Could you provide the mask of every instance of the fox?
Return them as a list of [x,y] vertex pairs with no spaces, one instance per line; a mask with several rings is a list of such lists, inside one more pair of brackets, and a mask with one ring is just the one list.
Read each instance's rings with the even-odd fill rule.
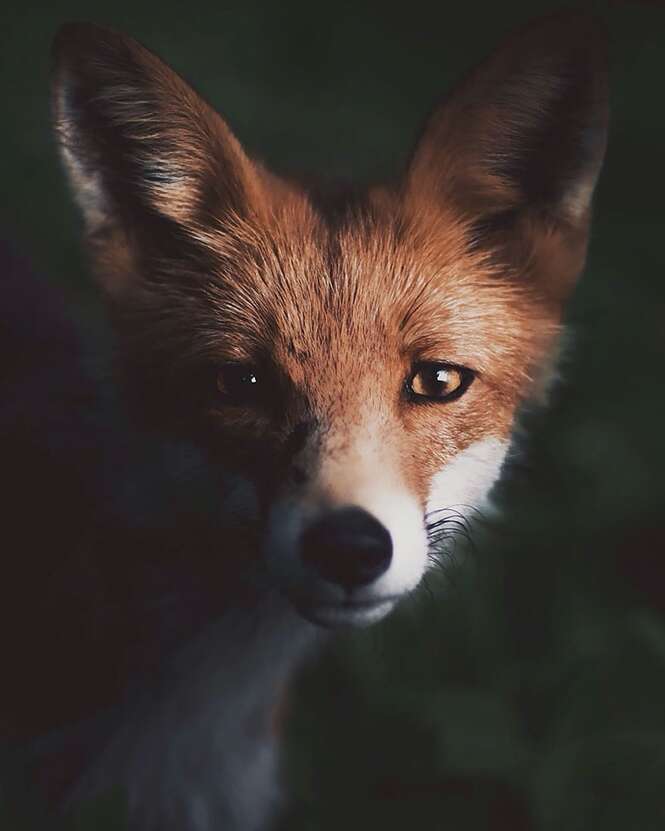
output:
[[[58,812],[107,790],[123,790],[131,831],[254,831],[271,827],[280,813],[279,750],[283,706],[297,667],[336,630],[376,624],[416,591],[430,567],[449,516],[468,518],[488,503],[514,444],[524,409],[547,404],[565,332],[565,305],[585,265],[594,193],[608,140],[608,79],[605,36],[598,21],[578,12],[563,12],[527,24],[509,36],[435,107],[403,168],[390,182],[349,188],[279,175],[248,155],[221,115],[160,58],[129,36],[89,23],[65,23],[55,36],[51,104],[57,146],[82,219],[90,266],[106,305],[114,339],[113,374],[105,382],[119,402],[122,437],[116,441],[101,421],[89,428],[88,484],[82,483],[59,560],[44,569],[42,551],[22,550],[42,578],[30,660],[14,651],[11,677],[23,683],[13,703],[29,708],[31,772]],[[154,515],[139,522],[131,511],[161,488],[167,491]],[[35,716],[47,697],[61,703],[57,714]],[[22,590],[9,574],[5,583],[19,604]],[[4,728],[13,726],[4,692]]]

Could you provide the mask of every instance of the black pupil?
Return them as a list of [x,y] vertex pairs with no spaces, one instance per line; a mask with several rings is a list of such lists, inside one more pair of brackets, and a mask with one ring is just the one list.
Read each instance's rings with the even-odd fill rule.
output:
[[259,384],[259,379],[257,373],[251,368],[239,366],[235,367],[231,366],[226,368],[223,372],[223,384],[226,392],[233,397],[242,398],[252,397],[257,391]]
[[433,392],[441,394],[441,393],[445,393],[449,385],[449,371],[441,368],[433,368],[429,371],[430,377],[429,382],[429,386],[431,386]]

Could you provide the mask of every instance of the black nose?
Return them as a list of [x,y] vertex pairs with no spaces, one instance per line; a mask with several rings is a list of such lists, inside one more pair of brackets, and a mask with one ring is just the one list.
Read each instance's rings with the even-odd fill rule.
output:
[[367,512],[359,508],[350,507],[335,510],[313,524],[302,535],[302,555],[305,562],[316,569],[325,580],[341,585],[348,590],[370,583],[387,570],[392,559],[392,543],[390,534],[384,526]]

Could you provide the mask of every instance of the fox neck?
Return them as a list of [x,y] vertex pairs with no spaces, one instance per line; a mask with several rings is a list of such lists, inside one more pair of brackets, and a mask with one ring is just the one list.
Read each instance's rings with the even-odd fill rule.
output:
[[276,742],[287,682],[298,664],[322,638],[320,631],[296,615],[281,597],[267,588],[257,590],[256,602],[249,607],[244,603],[228,609],[222,618],[172,657],[154,684],[133,692],[115,721],[108,744],[83,780],[75,788],[71,797],[74,802],[120,786],[128,797],[131,828],[188,831],[207,831],[215,827],[251,829],[261,825],[266,811],[274,810],[276,798]]

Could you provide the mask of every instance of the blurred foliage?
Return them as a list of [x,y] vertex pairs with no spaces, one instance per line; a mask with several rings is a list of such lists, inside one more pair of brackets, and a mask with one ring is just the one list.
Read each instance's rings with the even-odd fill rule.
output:
[[[571,344],[560,386],[548,416],[530,419],[532,471],[504,483],[499,496],[503,517],[477,527],[472,544],[389,622],[368,631],[339,638],[323,657],[304,669],[293,695],[285,771],[290,796],[282,826],[286,830],[448,828],[458,831],[632,829],[647,831],[665,828],[665,504],[662,472],[665,460],[665,314],[663,182],[665,42],[665,11],[659,3],[592,4],[609,23],[613,61],[613,116],[607,164],[600,186],[589,267],[570,310]],[[398,169],[419,122],[442,91],[515,24],[560,4],[539,2],[403,4],[247,0],[183,5],[166,0],[159,4],[58,2],[42,7],[13,0],[0,11],[3,187],[0,228],[46,272],[65,287],[82,321],[95,321],[98,309],[80,257],[77,222],[54,152],[48,124],[48,50],[56,24],[68,19],[91,19],[130,32],[162,54],[224,113],[248,148],[279,170],[325,171],[326,176],[372,178]],[[21,790],[8,773],[0,800],[0,828],[9,831],[42,828],[37,807],[15,797]],[[121,829],[122,801],[113,800],[85,807],[67,828],[72,831]]]

